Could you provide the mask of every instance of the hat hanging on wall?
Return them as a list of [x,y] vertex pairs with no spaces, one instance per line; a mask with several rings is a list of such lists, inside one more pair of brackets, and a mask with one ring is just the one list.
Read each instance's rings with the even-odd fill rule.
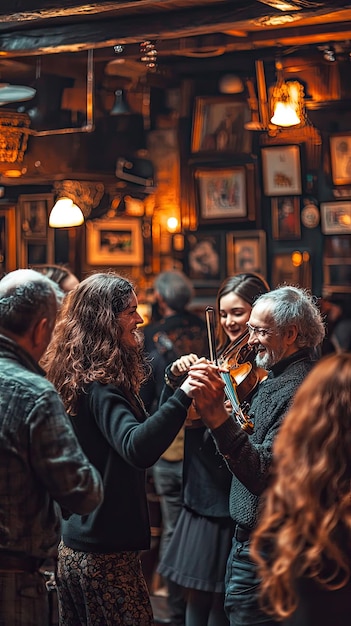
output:
[[119,178],[119,179],[142,186],[148,190],[154,191],[154,170],[153,163],[148,159],[138,157],[134,157],[127,159],[122,157],[117,160],[115,176]]

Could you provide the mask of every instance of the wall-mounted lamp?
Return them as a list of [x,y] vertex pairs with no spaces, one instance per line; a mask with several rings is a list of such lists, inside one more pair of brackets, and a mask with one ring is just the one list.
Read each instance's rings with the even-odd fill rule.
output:
[[90,214],[93,208],[98,206],[104,193],[104,185],[101,183],[83,182],[75,180],[66,180],[55,183],[54,187],[56,192],[57,200],[49,216],[49,226],[56,228],[66,228],[81,225]]
[[129,114],[131,113],[131,111],[128,104],[127,103],[124,98],[123,91],[122,89],[117,89],[115,92],[115,101],[113,106],[110,112],[110,115],[113,116]]
[[177,217],[175,216],[170,216],[167,220],[166,225],[167,223],[167,228],[168,232],[173,233],[177,231],[179,226],[179,221]]
[[303,123],[305,119],[304,104],[304,87],[297,81],[291,81],[285,82],[283,76],[283,69],[282,62],[276,62],[277,78],[277,83],[271,90],[270,103],[272,114],[270,122],[276,126],[287,127],[295,126]]
[[49,220],[49,226],[55,228],[64,228],[82,225],[84,221],[84,216],[80,208],[69,198],[61,197],[56,202],[50,213]]

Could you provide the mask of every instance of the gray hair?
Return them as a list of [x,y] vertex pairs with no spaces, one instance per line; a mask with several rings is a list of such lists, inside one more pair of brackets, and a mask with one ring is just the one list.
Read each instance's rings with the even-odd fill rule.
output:
[[307,290],[293,286],[283,286],[275,289],[260,296],[255,302],[253,308],[259,303],[267,303],[271,310],[271,314],[275,325],[279,331],[283,331],[288,325],[296,325],[298,334],[297,344],[300,348],[307,347],[313,348],[318,346],[323,340],[325,336],[325,328],[321,313],[316,303],[316,298],[310,294]]
[[177,312],[182,312],[189,303],[193,297],[194,293],[193,287],[191,281],[180,271],[172,270],[174,271],[166,271],[158,275],[155,280],[154,285],[155,291],[157,291],[171,309]]
[[46,317],[50,319],[55,318],[59,300],[57,292],[53,281],[33,270],[27,269],[20,269],[9,273],[2,278],[0,282],[0,325],[3,330],[18,336],[24,336],[28,331],[37,321]]

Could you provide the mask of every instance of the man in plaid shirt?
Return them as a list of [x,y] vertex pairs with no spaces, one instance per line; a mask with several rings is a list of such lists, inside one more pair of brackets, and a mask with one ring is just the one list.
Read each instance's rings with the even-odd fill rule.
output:
[[103,491],[100,475],[90,463],[81,449],[59,396],[53,385],[46,378],[38,363],[50,340],[57,312],[57,298],[55,285],[46,277],[30,269],[11,272],[0,281],[0,626],[47,626],[49,619],[49,602],[44,579],[39,569],[46,558],[55,557],[61,529],[61,515],[68,516],[72,513],[83,515],[92,511],[101,503]]

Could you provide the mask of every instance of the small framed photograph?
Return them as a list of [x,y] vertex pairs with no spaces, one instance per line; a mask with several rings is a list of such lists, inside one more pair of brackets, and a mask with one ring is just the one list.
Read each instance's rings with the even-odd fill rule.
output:
[[143,241],[141,220],[137,218],[124,218],[116,220],[114,219],[108,220],[104,219],[86,222],[86,260],[89,265],[121,265],[128,266],[141,265],[143,262]]
[[23,239],[21,243],[20,262],[22,267],[30,267],[36,265],[45,265],[54,263],[54,251],[53,238],[49,237],[47,240],[30,238],[32,239]]
[[0,278],[5,274],[16,269],[17,265],[16,263],[17,259],[16,250],[16,210],[14,206],[10,206],[7,208],[1,208],[0,211]]
[[333,185],[347,185],[351,183],[351,133],[341,133],[330,136],[330,147],[331,169]]
[[308,251],[293,250],[275,254],[272,261],[272,266],[271,287],[275,288],[285,284],[297,286],[307,289],[311,289],[312,285],[312,276],[310,254]]
[[242,98],[231,95],[221,95],[223,96],[206,97],[202,96],[196,97],[194,107],[191,146],[192,153],[234,153],[238,154],[243,153],[250,154],[252,145],[252,133],[244,128],[246,122],[250,121],[251,116],[247,101]]
[[253,163],[244,165],[235,165],[226,167],[210,166],[197,167],[194,171],[199,223],[227,223],[232,220],[234,221],[255,220],[255,180]]
[[328,259],[324,264],[324,290],[329,293],[351,293],[351,262],[347,263],[342,259]]
[[277,198],[272,198],[271,202],[272,210],[272,234],[274,239],[279,240],[284,240],[299,239],[301,236],[300,211],[300,196],[282,196]]
[[226,238],[227,272],[230,275],[240,272],[257,272],[266,278],[266,233],[262,230],[254,230],[252,231],[241,231],[227,233]]
[[54,203],[54,198],[53,194],[38,194],[36,195],[20,195],[18,200],[20,209],[21,231],[22,237],[29,239],[32,238],[36,239],[45,238],[48,236],[49,228],[48,223],[49,215]]
[[347,260],[348,263],[351,263],[351,237],[346,234],[339,235],[332,235],[324,239],[324,257],[330,259],[334,259]]
[[[186,231],[182,240],[183,249],[179,251],[183,260],[183,270],[193,282],[195,287],[200,287],[204,286],[217,287],[224,277],[223,240],[224,234],[218,231],[203,231],[199,229],[196,231]],[[177,254],[177,248],[179,245],[176,238],[174,238],[173,245],[174,250]]]
[[235,167],[231,168],[198,168],[195,172],[195,178],[197,185],[197,190],[199,209],[199,221],[214,220],[227,220],[233,218],[245,218],[247,214],[246,181],[246,173],[244,167]]
[[342,201],[340,202],[333,202],[321,203],[321,225],[323,234],[351,234],[351,201]]
[[262,163],[263,183],[264,192],[266,196],[277,196],[300,195],[302,191],[301,180],[301,166],[300,149],[298,145],[288,145],[286,146],[275,146],[263,147],[261,150]]

